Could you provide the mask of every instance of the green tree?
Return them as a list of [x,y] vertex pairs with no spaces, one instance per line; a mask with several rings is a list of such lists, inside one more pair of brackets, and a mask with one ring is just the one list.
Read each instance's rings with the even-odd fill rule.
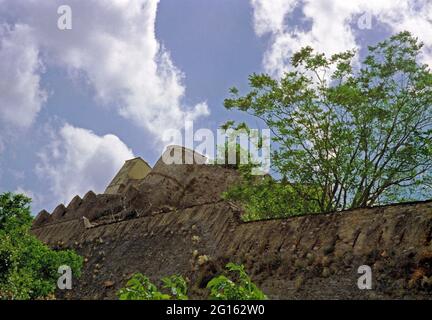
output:
[[9,193],[0,194],[0,299],[32,299],[43,298],[53,294],[56,288],[57,279],[60,275],[57,269],[62,265],[67,265],[71,267],[74,276],[79,277],[82,265],[82,258],[70,250],[64,251],[54,251],[30,234],[30,230],[32,219],[30,212],[30,199],[22,195]]
[[[249,78],[250,92],[242,96],[235,87],[230,90],[232,97],[225,100],[224,104],[227,109],[235,109],[246,112],[260,119],[271,129],[273,142],[272,167],[279,179],[277,188],[272,184],[257,186],[256,182],[242,185],[232,197],[245,201],[244,195],[260,188],[262,196],[270,203],[283,201],[288,215],[293,213],[289,210],[295,198],[300,207],[298,213],[325,212],[431,197],[432,137],[432,75],[428,66],[418,63],[422,44],[408,32],[402,32],[369,48],[369,53],[360,65],[355,64],[355,51],[349,51],[328,57],[322,53],[315,53],[311,47],[305,47],[293,55],[291,61],[291,69],[278,80],[264,74],[252,74]],[[270,214],[259,207],[253,207],[265,216]],[[288,192],[285,202],[278,193],[282,190],[283,195]]]
[[11,231],[15,229],[27,229],[31,227],[32,218],[30,212],[30,205],[31,199],[23,195],[19,194],[15,195],[11,193],[5,193],[0,196],[0,230],[7,230]]

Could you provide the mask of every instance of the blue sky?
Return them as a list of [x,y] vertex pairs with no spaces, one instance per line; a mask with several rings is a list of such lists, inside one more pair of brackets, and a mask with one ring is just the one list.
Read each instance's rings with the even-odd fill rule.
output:
[[[402,30],[409,30],[425,42],[424,63],[432,62],[432,4],[426,0],[327,1],[321,0],[117,0],[113,1],[91,0],[44,1],[24,0],[0,0],[0,147],[0,191],[22,191],[34,199],[33,209],[35,213],[44,208],[51,210],[60,202],[68,203],[75,194],[82,195],[90,189],[101,192],[125,160],[139,155],[153,165],[162,151],[161,133],[168,128],[182,129],[185,118],[194,119],[194,127],[216,130],[220,124],[230,119],[245,120],[256,126],[262,125],[240,113],[224,111],[223,101],[228,95],[228,89],[231,85],[247,91],[247,76],[253,72],[266,72],[277,78],[289,68],[289,58],[293,52],[308,44],[329,54],[355,48],[361,53],[370,45]],[[72,30],[59,30],[57,23],[59,18],[58,7],[66,4],[71,8]]]

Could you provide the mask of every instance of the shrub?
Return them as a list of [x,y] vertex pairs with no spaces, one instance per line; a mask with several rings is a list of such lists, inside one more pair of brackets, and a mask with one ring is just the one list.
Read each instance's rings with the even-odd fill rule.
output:
[[[172,299],[179,300],[187,300],[187,284],[183,277],[178,275],[162,278],[163,288],[168,290],[170,294],[161,292],[158,290],[157,286],[152,283],[149,278],[140,273],[135,273],[127,283],[125,288],[120,289],[117,294],[119,300],[168,300]],[[226,265],[228,272],[237,273],[238,281],[233,281],[223,275],[218,276],[214,278],[208,283],[207,287],[210,291],[210,298],[221,300],[263,300],[267,298],[262,291],[257,288],[245,271],[243,266],[230,263]]]
[[149,280],[149,278],[140,273],[136,273],[138,274],[133,275],[131,279],[127,282],[126,287],[119,290],[118,294],[117,294],[120,300],[166,300],[170,298],[169,295],[165,295],[158,291],[157,287]]
[[0,299],[35,299],[44,298],[53,294],[56,288],[56,284],[59,276],[58,269],[61,265],[67,265],[71,267],[74,276],[79,277],[82,265],[82,258],[72,251],[54,251],[40,241],[29,232],[32,219],[30,213],[30,199],[22,195],[16,195],[9,193],[0,194]]
[[227,270],[232,273],[237,273],[238,280],[234,281],[228,278],[224,275],[220,275],[214,278],[207,284],[207,288],[210,289],[210,298],[218,300],[266,300],[267,298],[265,294],[253,283],[245,271],[243,265],[239,265],[232,263],[228,263],[226,266]]
[[140,273],[135,273],[127,283],[125,288],[120,289],[117,294],[120,300],[171,300],[169,299],[187,300],[187,285],[185,280],[180,276],[174,275],[170,277],[163,278],[162,281],[164,284],[163,288],[170,290],[170,291],[173,296],[160,292],[156,286],[149,279],[149,278]]

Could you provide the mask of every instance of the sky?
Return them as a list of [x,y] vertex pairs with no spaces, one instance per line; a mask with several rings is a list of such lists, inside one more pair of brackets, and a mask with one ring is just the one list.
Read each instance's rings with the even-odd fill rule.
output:
[[243,93],[248,89],[247,78],[253,72],[265,72],[277,78],[290,68],[289,59],[294,52],[307,45],[327,54],[356,49],[361,57],[367,47],[397,32],[408,30],[425,43],[422,61],[432,66],[432,2],[428,0],[301,0],[61,0],[0,0],[0,193],[7,191],[25,193],[33,199],[32,211],[36,213],[44,208],[50,211],[59,203],[67,204],[77,194],[82,196],[89,190],[101,193],[126,160],[139,155],[153,166],[164,148],[163,133],[168,129],[183,129],[186,120],[193,121],[194,129],[208,128],[214,131],[227,120],[247,121],[251,127],[262,128],[262,124],[240,113],[223,109],[223,100],[229,96],[229,88],[236,85]]

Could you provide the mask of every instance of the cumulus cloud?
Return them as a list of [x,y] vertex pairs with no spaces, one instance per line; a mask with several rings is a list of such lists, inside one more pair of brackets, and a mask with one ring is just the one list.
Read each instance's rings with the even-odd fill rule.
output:
[[[21,31],[9,40],[11,51],[19,51],[21,56],[15,58],[9,57],[8,60],[24,63],[28,80],[26,86],[31,92],[27,94],[30,98],[23,97],[18,101],[22,109],[30,109],[35,115],[44,99],[29,99],[41,95],[42,91],[38,82],[40,71],[36,69],[38,49],[46,67],[65,67],[71,75],[78,75],[94,88],[97,101],[116,109],[120,115],[147,129],[156,136],[160,136],[164,128],[182,128],[185,118],[196,118],[209,114],[206,103],[200,103],[195,106],[186,106],[183,102],[185,91],[182,73],[174,64],[167,50],[160,44],[155,35],[155,25],[158,0],[120,0],[112,1],[96,0],[90,1],[70,0],[66,3],[72,10],[72,30],[58,30],[57,21],[60,16],[57,12],[58,7],[65,3],[57,1],[3,0],[0,11],[0,15],[12,16],[19,24]],[[3,90],[17,91],[17,84],[11,80]]]
[[[32,124],[37,114],[46,100],[46,92],[41,88],[39,72],[43,71],[43,67],[39,57],[39,50],[32,36],[32,29],[26,25],[18,24],[11,28],[6,25],[0,25],[0,97],[0,121],[3,127],[9,127],[27,128]],[[0,145],[4,144],[0,140]]]
[[[251,4],[254,10],[254,25],[256,34],[260,36],[267,34],[271,35],[271,44],[263,59],[263,64],[266,71],[276,76],[280,76],[289,67],[289,59],[292,53],[307,45],[311,46],[319,51],[331,54],[355,48],[361,48],[361,44],[356,41],[356,31],[367,26],[368,23],[359,25],[358,20],[362,17],[371,21],[371,28],[384,27],[394,33],[407,30],[420,38],[426,44],[423,61],[432,65],[432,2],[428,0],[384,0],[374,1],[352,0],[335,0],[331,1],[321,0],[277,0],[273,1],[261,0],[251,0]],[[295,23],[289,23],[298,12],[302,12],[301,21],[307,21],[310,26],[302,27]]]
[[40,160],[36,169],[38,175],[43,179],[48,181],[53,196],[52,203],[62,202],[66,204],[76,195],[83,196],[87,191],[92,190],[98,193],[103,192],[107,185],[124,163],[124,161],[134,157],[132,152],[117,136],[110,134],[99,136],[89,130],[75,127],[69,124],[65,124],[55,135],[50,144],[39,154]]

